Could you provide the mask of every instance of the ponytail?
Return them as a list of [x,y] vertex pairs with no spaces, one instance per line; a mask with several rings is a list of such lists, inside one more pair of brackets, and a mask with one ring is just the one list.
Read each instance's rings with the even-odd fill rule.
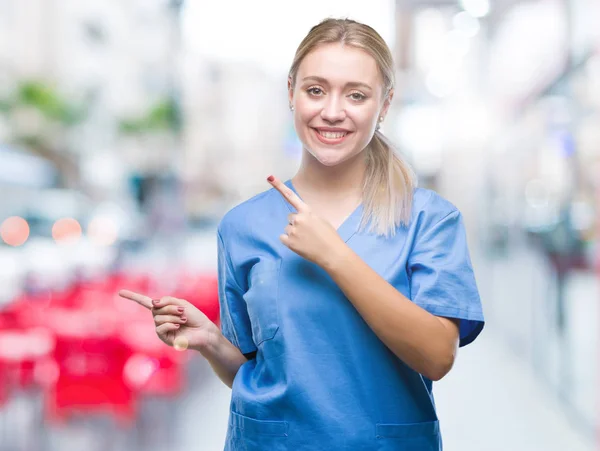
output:
[[410,222],[413,191],[416,186],[416,177],[412,169],[407,162],[398,155],[389,140],[381,132],[376,131],[371,141],[365,150],[367,152],[366,159],[367,166],[363,191],[363,201],[364,209],[361,224],[361,230],[369,224],[369,231],[386,236],[394,236],[397,226],[406,225]]

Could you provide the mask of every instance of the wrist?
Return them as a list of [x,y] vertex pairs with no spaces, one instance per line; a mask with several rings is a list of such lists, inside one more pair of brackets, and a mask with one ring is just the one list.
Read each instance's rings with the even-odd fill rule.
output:
[[211,328],[207,332],[205,335],[205,339],[195,345],[193,349],[201,354],[206,358],[213,356],[218,354],[219,348],[221,347],[221,343],[224,338],[220,330],[217,326],[213,324]]
[[243,354],[241,354],[240,350],[227,339],[221,332],[219,328],[215,326],[211,331],[204,345],[196,348],[200,353],[213,367],[217,366],[231,369],[236,371],[241,365],[247,361]]
[[332,248],[328,250],[323,258],[322,262],[320,266],[326,271],[331,274],[331,273],[336,271],[348,260],[351,255],[352,251],[342,240]]

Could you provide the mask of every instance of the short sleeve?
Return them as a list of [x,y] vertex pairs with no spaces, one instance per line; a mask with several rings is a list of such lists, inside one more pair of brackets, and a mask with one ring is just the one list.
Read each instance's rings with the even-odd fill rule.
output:
[[460,319],[460,347],[464,346],[474,341],[484,327],[483,311],[469,253],[464,224],[459,210],[454,210],[440,220],[427,227],[416,237],[414,246],[408,260],[410,278],[411,299],[418,305],[436,316]]
[[222,334],[244,354],[254,353],[257,349],[253,341],[251,331],[251,325],[242,291],[234,276],[234,270],[220,233],[217,233],[218,241],[218,275],[219,297],[221,330]]

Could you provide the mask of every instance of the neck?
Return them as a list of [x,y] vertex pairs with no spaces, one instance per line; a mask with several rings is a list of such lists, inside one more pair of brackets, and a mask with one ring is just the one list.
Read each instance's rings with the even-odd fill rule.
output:
[[309,193],[318,193],[322,195],[326,193],[328,197],[337,198],[351,196],[359,198],[362,197],[364,176],[366,167],[364,156],[362,153],[347,161],[333,167],[328,167],[321,164],[308,152],[304,150],[301,164],[299,169],[292,181],[295,187]]

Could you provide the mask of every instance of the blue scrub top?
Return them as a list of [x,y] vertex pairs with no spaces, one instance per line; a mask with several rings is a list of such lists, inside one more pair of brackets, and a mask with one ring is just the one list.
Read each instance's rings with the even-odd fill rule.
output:
[[[224,216],[218,229],[219,285],[222,334],[245,354],[256,352],[256,356],[241,366],[233,382],[225,451],[328,450],[433,451],[442,449],[439,425],[432,393],[432,382],[407,366],[383,344],[324,270],[294,253],[280,242],[279,238],[288,222],[287,217],[294,210],[275,189],[270,189],[235,207]],[[456,207],[433,191],[416,188],[409,227],[399,227],[394,237],[387,238],[358,230],[362,212],[360,205],[337,230],[340,236],[366,263],[404,295],[422,308],[435,315],[460,319],[460,346],[468,345],[477,337],[484,325],[481,303],[472,268],[461,214]],[[285,184],[295,191],[289,179]]]

